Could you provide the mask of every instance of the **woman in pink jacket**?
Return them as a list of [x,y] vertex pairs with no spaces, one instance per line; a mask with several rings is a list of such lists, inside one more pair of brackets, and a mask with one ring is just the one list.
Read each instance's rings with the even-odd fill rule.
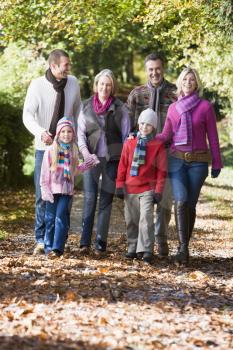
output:
[[42,199],[46,201],[45,222],[45,228],[44,249],[46,254],[51,258],[55,258],[63,255],[66,240],[68,235],[69,223],[69,208],[71,203],[74,187],[74,176],[81,172],[85,171],[99,162],[96,156],[92,155],[87,162],[79,164],[78,153],[78,149],[76,142],[75,132],[72,119],[64,117],[58,121],[55,138],[51,146],[47,148],[44,154],[41,171],[40,183],[41,187]]
[[202,186],[208,174],[208,162],[212,159],[212,163],[211,176],[214,178],[218,176],[222,167],[215,113],[211,103],[201,98],[201,86],[200,79],[196,70],[189,68],[185,68],[181,73],[177,81],[177,87],[178,101],[171,104],[168,110],[166,121],[162,133],[156,136],[161,140],[171,143],[170,150],[169,164],[168,168],[175,202],[175,215],[179,244],[178,251],[175,257],[175,261],[179,263],[188,263],[189,257],[189,241],[191,237],[196,217],[196,206]]

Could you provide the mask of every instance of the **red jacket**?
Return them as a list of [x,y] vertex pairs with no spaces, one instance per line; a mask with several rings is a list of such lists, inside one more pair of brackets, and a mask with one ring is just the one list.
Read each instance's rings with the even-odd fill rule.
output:
[[142,193],[146,191],[152,190],[159,193],[162,193],[164,186],[165,180],[167,173],[167,157],[165,148],[163,143],[159,140],[154,139],[150,141],[146,144],[146,159],[145,164],[139,166],[139,171],[138,176],[130,176],[130,170],[133,158],[134,151],[137,143],[137,138],[133,139],[128,139],[124,144],[118,168],[118,172],[116,182],[116,187],[119,188],[125,187],[127,192],[133,194]]

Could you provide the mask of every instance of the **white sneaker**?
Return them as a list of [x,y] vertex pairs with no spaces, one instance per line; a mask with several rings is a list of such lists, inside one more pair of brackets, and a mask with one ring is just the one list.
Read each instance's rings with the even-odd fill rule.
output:
[[42,243],[37,243],[35,249],[34,247],[33,255],[41,255],[45,253],[44,250],[44,244]]

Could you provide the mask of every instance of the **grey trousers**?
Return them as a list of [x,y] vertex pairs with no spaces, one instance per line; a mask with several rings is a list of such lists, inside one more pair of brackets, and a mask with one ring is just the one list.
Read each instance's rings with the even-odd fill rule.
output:
[[171,186],[170,181],[167,177],[166,179],[165,186],[164,188],[162,201],[158,204],[156,211],[155,233],[155,237],[156,241],[158,244],[162,244],[167,242],[168,232],[168,228],[171,217],[172,202],[173,202]]
[[153,253],[155,236],[154,235],[154,210],[153,195],[153,191],[148,191],[138,194],[127,194],[125,197],[125,216],[127,232],[128,252],[131,253],[149,252]]

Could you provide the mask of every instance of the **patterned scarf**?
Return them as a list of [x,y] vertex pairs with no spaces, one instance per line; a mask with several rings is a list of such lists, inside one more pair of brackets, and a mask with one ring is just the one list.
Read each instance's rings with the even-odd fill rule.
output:
[[159,133],[161,132],[163,128],[162,125],[162,121],[160,117],[160,107],[159,109],[161,91],[162,91],[166,84],[165,80],[163,80],[160,85],[156,87],[152,85],[150,81],[148,81],[147,85],[151,91],[152,93],[152,98],[150,108],[154,110],[158,118],[157,133]]
[[71,144],[67,144],[62,142],[59,142],[60,148],[59,147],[58,162],[58,166],[59,164],[62,168],[63,166],[63,172],[64,180],[66,181],[70,181],[71,177],[70,162],[71,164],[70,155]]
[[192,109],[196,107],[199,103],[201,100],[199,96],[195,93],[191,95],[185,96],[179,99],[176,103],[176,109],[180,117],[179,125],[174,137],[174,142],[175,146],[185,146],[185,150],[191,150],[192,148]]
[[139,131],[138,133],[137,136],[138,139],[137,144],[134,151],[133,159],[130,171],[130,175],[133,176],[138,176],[139,169],[140,165],[141,165],[145,164],[146,152],[146,143],[154,138],[154,134],[152,133],[146,136],[142,136]]
[[103,105],[99,99],[98,94],[97,92],[94,96],[93,101],[93,106],[94,110],[97,115],[103,115],[109,108],[113,100],[113,98],[114,97],[110,96],[109,97]]

